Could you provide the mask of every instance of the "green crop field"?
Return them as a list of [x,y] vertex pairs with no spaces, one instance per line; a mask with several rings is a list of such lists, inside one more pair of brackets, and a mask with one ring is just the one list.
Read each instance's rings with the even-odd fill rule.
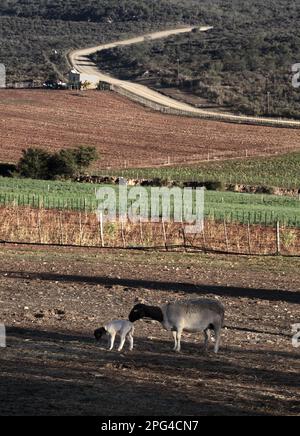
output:
[[[205,198],[205,216],[217,220],[222,220],[226,219],[229,222],[236,222],[256,224],[271,225],[275,224],[279,220],[283,224],[295,227],[300,227],[300,202],[298,198],[285,197],[266,195],[241,194],[226,192],[220,192],[206,191]],[[96,185],[67,182],[53,182],[23,179],[0,178],[0,205],[30,206],[43,208],[78,211],[78,210],[90,212],[96,210],[97,206],[96,192],[102,185]],[[113,189],[117,191],[118,187],[114,186]]]
[[197,165],[185,167],[170,167],[154,169],[131,169],[110,173],[130,178],[156,178],[169,179],[179,181],[219,181],[227,184],[231,183],[236,184],[259,185],[284,188],[300,188],[300,152],[269,158],[257,158],[253,159],[204,163]]

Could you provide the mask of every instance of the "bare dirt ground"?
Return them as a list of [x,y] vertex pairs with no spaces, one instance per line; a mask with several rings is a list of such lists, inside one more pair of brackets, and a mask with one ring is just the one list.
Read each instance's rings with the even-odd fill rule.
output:
[[78,93],[58,91],[28,90],[0,90],[0,162],[16,162],[21,155],[21,150],[30,147],[42,147],[52,151],[65,147],[74,147],[80,145],[96,146],[101,157],[97,167],[123,167],[126,160],[127,166],[135,166],[137,161],[150,165],[160,159],[182,160],[182,164],[190,156],[219,152],[239,150],[242,156],[243,151],[256,149],[264,151],[268,147],[277,148],[279,153],[285,147],[300,147],[300,136],[297,130],[231,124],[165,115],[154,112],[113,93],[91,91]]
[[[173,253],[164,253],[48,248],[2,245],[0,249],[0,322],[7,324],[8,347],[0,350],[0,415],[42,415],[119,415],[262,415],[300,415],[299,376],[300,350],[292,347],[291,325],[300,322],[300,272],[298,258],[259,258]],[[159,304],[172,300],[204,296],[216,298],[225,304],[227,312],[222,348],[218,357],[211,353],[204,355],[202,351],[202,339],[197,335],[184,335],[182,354],[171,353],[172,339],[157,323],[141,321],[136,324],[136,343],[134,352],[110,353],[104,349],[105,343],[99,345],[94,342],[91,332],[105,321],[127,316],[135,301],[142,299],[151,304]]]

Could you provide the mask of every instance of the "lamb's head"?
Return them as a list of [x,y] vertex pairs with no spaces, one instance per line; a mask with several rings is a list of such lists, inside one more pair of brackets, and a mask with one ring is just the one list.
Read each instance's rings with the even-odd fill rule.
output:
[[129,317],[129,321],[133,323],[145,317],[146,317],[146,308],[147,306],[143,304],[137,304],[132,310],[130,313]]
[[106,335],[106,331],[104,327],[101,328],[96,330],[95,329],[94,335],[97,341],[100,341],[102,337],[102,336]]

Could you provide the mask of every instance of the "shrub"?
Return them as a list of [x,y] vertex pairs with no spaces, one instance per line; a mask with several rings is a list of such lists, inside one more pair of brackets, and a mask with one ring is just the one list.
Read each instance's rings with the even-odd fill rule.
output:
[[61,150],[60,152],[56,153],[50,157],[48,161],[48,165],[47,178],[53,179],[62,178],[73,178],[77,174],[78,170],[78,166],[75,155],[74,150]]
[[21,177],[36,179],[45,179],[72,178],[79,175],[81,171],[89,166],[97,157],[97,153],[95,147],[80,147],[76,149],[64,149],[58,152],[51,154],[43,150],[32,148],[23,151],[23,155],[18,164],[18,172]]
[[89,167],[91,163],[98,159],[98,156],[97,151],[94,147],[90,147],[80,146],[80,147],[73,151],[77,165],[81,173],[84,169],[85,169]]
[[39,179],[43,179],[48,178],[48,163],[51,156],[49,153],[43,150],[34,148],[30,148],[27,150],[22,150],[23,155],[19,162],[18,167],[18,171],[21,176],[26,178]]
[[17,169],[16,165],[10,164],[0,163],[0,176],[3,177],[12,177],[17,170]]

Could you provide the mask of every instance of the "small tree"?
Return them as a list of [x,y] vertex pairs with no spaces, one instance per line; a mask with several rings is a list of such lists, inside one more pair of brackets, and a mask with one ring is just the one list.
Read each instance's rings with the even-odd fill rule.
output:
[[74,154],[77,165],[80,172],[84,171],[83,170],[88,168],[91,164],[93,162],[98,159],[98,156],[97,151],[95,147],[90,147],[80,146],[80,147],[75,150],[74,149]]
[[76,157],[74,151],[75,150],[66,150],[64,149],[59,152],[51,156],[48,162],[48,178],[55,179],[59,177],[66,178],[73,178],[78,171],[78,165],[76,161]]
[[35,179],[46,179],[48,175],[48,162],[51,156],[48,152],[35,148],[31,148],[22,151],[23,155],[19,162],[18,166],[18,170],[19,174],[23,177]]

